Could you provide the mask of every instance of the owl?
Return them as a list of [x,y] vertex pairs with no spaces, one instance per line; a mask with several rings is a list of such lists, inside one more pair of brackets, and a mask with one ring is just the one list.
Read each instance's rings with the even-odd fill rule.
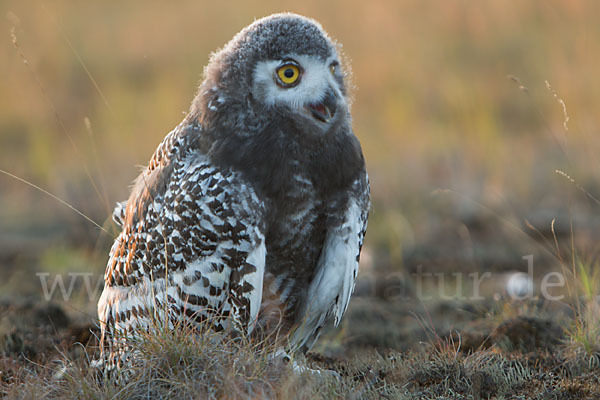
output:
[[304,352],[312,347],[327,322],[339,323],[347,307],[354,288],[370,204],[369,183],[359,139],[353,133],[348,90],[349,71],[341,60],[340,48],[315,20],[284,12],[254,21],[211,57],[196,96],[186,117],[159,145],[145,169],[134,182],[128,200],[117,205],[112,217],[123,228],[112,246],[104,278],[105,286],[98,304],[102,355],[112,366],[121,364],[128,340],[141,330],[153,329],[152,318],[164,318],[172,326],[182,320],[193,325],[207,323],[217,331],[228,329],[250,335],[277,331],[287,338],[284,352]]

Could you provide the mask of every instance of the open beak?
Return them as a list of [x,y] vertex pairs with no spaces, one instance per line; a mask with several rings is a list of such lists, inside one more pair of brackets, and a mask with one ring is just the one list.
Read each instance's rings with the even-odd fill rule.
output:
[[330,121],[334,116],[337,108],[337,98],[334,92],[330,88],[327,92],[325,98],[321,102],[313,104],[308,105],[307,108],[311,113],[314,118],[322,122],[326,123]]

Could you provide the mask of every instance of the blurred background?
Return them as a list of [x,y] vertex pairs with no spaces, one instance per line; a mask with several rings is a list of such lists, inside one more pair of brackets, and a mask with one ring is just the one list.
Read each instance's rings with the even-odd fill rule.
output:
[[[457,284],[458,273],[491,272],[483,297],[491,301],[502,296],[506,279],[514,271],[528,272],[525,256],[533,255],[534,281],[548,271],[561,270],[577,257],[592,264],[598,252],[600,193],[600,73],[600,3],[593,1],[443,1],[264,1],[260,2],[154,1],[104,2],[26,1],[0,1],[0,167],[0,263],[0,298],[44,298],[39,272],[48,273],[48,285],[57,274],[90,273],[92,290],[103,274],[114,229],[109,218],[114,203],[127,198],[129,186],[165,134],[180,122],[193,98],[209,55],[256,18],[280,11],[294,11],[317,19],[342,46],[353,68],[354,129],[362,144],[371,180],[373,204],[356,297],[349,318],[364,318],[376,307],[383,307],[387,321],[409,314],[408,299],[423,303],[415,286],[420,277],[442,272]],[[72,283],[80,303],[65,302],[57,290],[52,299],[80,318],[93,319],[100,290],[90,299],[81,278]],[[441,293],[454,298],[470,291],[466,282]],[[106,233],[52,196],[67,203],[110,232]],[[449,318],[455,323],[459,318],[440,305],[439,319]],[[441,298],[437,280],[433,275],[427,287]],[[389,329],[398,332],[400,322]]]

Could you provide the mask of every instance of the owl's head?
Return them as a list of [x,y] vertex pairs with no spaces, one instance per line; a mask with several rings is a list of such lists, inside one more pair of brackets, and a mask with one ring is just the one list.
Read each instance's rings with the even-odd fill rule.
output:
[[201,86],[195,105],[203,119],[210,119],[214,114],[227,119],[227,110],[237,112],[237,122],[240,126],[248,123],[246,116],[261,119],[268,117],[272,121],[279,118],[293,121],[296,126],[308,127],[310,131],[325,132],[342,122],[346,124],[349,120],[349,103],[345,81],[349,72],[345,71],[337,45],[316,21],[292,13],[282,13],[259,19],[238,33],[224,48],[212,55],[209,65],[205,68],[205,79]]

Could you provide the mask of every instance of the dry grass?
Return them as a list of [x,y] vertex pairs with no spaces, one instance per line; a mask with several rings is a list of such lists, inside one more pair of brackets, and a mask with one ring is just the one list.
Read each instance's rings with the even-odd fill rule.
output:
[[568,339],[565,344],[565,349],[567,361],[571,369],[575,373],[591,372],[596,374],[600,367],[600,296],[600,270],[597,263],[592,264],[576,259],[574,263],[574,273],[576,278],[575,287],[576,298],[574,306],[574,317],[567,329]]
[[[89,357],[75,358],[63,353],[62,363],[33,367],[20,378],[21,382],[7,389],[7,398],[37,398],[41,399],[62,398],[98,399],[165,398],[255,398],[268,399],[361,398],[397,398],[401,395],[410,398],[425,393],[450,395],[454,393],[469,394],[475,390],[495,394],[505,392],[528,376],[525,369],[508,364],[502,356],[482,352],[471,356],[437,350],[410,356],[393,352],[383,356],[376,353],[366,354],[349,361],[334,363],[313,362],[312,366],[331,367],[337,370],[339,377],[311,372],[295,373],[289,364],[268,358],[269,347],[252,345],[249,341],[225,339],[222,334],[207,332],[199,335],[177,329],[148,335],[132,346],[136,355],[127,369],[104,379],[99,371],[90,367]],[[126,375],[126,384],[121,378],[121,373]]]
[[[431,344],[423,344],[420,349],[406,352],[365,350],[357,352],[353,356],[334,359],[313,354],[296,360],[302,365],[321,370],[321,374],[312,372],[295,372],[290,364],[269,356],[275,350],[266,342],[255,342],[251,339],[230,336],[207,329],[195,330],[181,326],[169,330],[158,326],[149,333],[144,333],[132,343],[132,356],[126,368],[106,375],[89,364],[94,352],[91,344],[84,352],[79,344],[68,347],[44,363],[20,362],[11,382],[0,385],[0,392],[10,399],[135,399],[161,398],[270,399],[326,399],[335,398],[368,399],[392,398],[407,399],[457,399],[546,398],[550,395],[565,399],[596,398],[600,385],[597,375],[598,366],[590,364],[588,368],[582,368],[582,358],[573,358],[566,347],[556,346],[549,351],[539,347],[523,351],[494,345],[486,349],[464,352],[460,336],[434,339]],[[514,333],[522,337],[528,335],[521,324]],[[326,371],[336,371],[336,377]]]
[[214,333],[209,327],[193,329],[183,326],[167,329],[158,324],[148,333],[141,332],[139,337],[131,341],[131,357],[126,367],[105,375],[102,370],[91,366],[91,357],[80,355],[74,358],[71,352],[61,353],[58,364],[31,365],[25,369],[14,384],[8,386],[5,394],[10,398],[35,398],[42,399],[65,398],[98,399],[167,398],[209,398],[213,399],[230,398],[330,398],[349,393],[359,384],[350,379],[338,380],[324,372],[322,376],[311,372],[297,373],[293,371],[290,363],[271,357],[274,347],[266,342],[255,342],[251,339],[240,337],[233,338],[223,333]]

